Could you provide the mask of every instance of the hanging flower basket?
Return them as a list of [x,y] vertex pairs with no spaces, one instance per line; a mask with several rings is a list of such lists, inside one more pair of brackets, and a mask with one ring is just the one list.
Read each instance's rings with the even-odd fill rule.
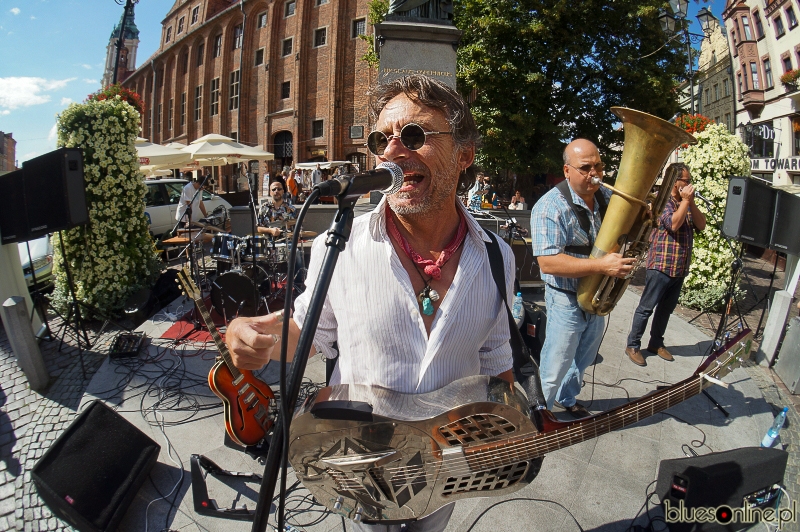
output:
[[800,69],[792,69],[783,74],[780,78],[780,80],[784,85],[789,86],[797,87],[797,81],[800,77]]

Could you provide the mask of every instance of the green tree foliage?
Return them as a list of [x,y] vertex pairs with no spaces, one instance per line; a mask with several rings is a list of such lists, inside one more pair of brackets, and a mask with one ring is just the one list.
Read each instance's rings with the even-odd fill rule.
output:
[[686,56],[680,38],[669,40],[661,30],[657,19],[658,9],[665,6],[664,0],[492,0],[459,0],[455,8],[456,24],[464,32],[458,54],[458,82],[461,93],[474,97],[472,108],[483,137],[483,145],[477,161],[490,172],[509,170],[522,173],[536,173],[559,170],[564,142],[576,137],[585,137],[597,143],[608,164],[616,158],[623,139],[617,119],[610,111],[611,106],[626,106],[662,117],[670,118],[677,109],[676,81],[686,74]]

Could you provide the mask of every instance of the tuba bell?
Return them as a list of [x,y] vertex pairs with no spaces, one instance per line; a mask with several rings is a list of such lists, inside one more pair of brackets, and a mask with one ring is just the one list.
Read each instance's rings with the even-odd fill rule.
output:
[[632,109],[621,107],[612,107],[612,111],[623,121],[625,142],[615,187],[602,184],[612,190],[613,195],[608,204],[607,210],[590,255],[591,259],[600,258],[609,253],[619,253],[628,258],[635,258],[634,268],[625,279],[599,274],[584,277],[579,280],[577,299],[581,309],[593,314],[605,315],[611,312],[627,288],[633,274],[643,264],[649,245],[649,236],[671,193],[677,174],[665,175],[657,197],[650,194],[659,172],[672,151],[682,144],[696,144],[696,139],[684,130],[660,118]]

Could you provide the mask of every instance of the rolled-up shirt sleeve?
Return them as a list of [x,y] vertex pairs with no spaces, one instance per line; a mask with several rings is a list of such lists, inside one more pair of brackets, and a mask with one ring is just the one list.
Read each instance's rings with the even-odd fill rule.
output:
[[[485,375],[497,375],[513,368],[512,350],[509,341],[510,333],[509,329],[508,314],[506,308],[498,298],[498,302],[496,314],[492,328],[486,341],[479,351],[480,361],[480,374]],[[514,295],[515,259],[510,247],[504,241],[498,241],[503,256],[507,303],[511,307]]]
[[[298,327],[302,330],[306,317],[313,290],[320,272],[325,251],[325,243],[326,235],[322,234],[315,239],[312,245],[312,251],[305,283],[307,288],[296,300],[293,318]],[[333,346],[337,339],[337,321],[328,297],[326,297],[314,337],[314,344],[318,351],[322,352],[325,357],[332,359],[337,357],[338,353]]]

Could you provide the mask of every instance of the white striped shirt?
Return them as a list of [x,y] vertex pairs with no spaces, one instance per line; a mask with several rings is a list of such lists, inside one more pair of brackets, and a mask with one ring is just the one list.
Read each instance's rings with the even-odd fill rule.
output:
[[[435,390],[457,379],[478,374],[497,375],[512,368],[512,362],[507,314],[493,279],[484,242],[489,240],[483,230],[461,204],[456,202],[467,220],[468,231],[454,280],[437,310],[428,336],[411,280],[394,249],[385,229],[385,197],[372,212],[356,218],[345,250],[339,257],[315,336],[315,344],[329,359],[337,356],[332,344],[337,341],[340,358],[330,384],[341,383],[375,385],[405,393],[423,393]],[[324,234],[316,238],[313,244],[306,290],[296,301],[294,319],[301,328],[326,249]],[[506,290],[509,306],[513,299],[514,257],[509,246],[499,240],[505,266]]]

